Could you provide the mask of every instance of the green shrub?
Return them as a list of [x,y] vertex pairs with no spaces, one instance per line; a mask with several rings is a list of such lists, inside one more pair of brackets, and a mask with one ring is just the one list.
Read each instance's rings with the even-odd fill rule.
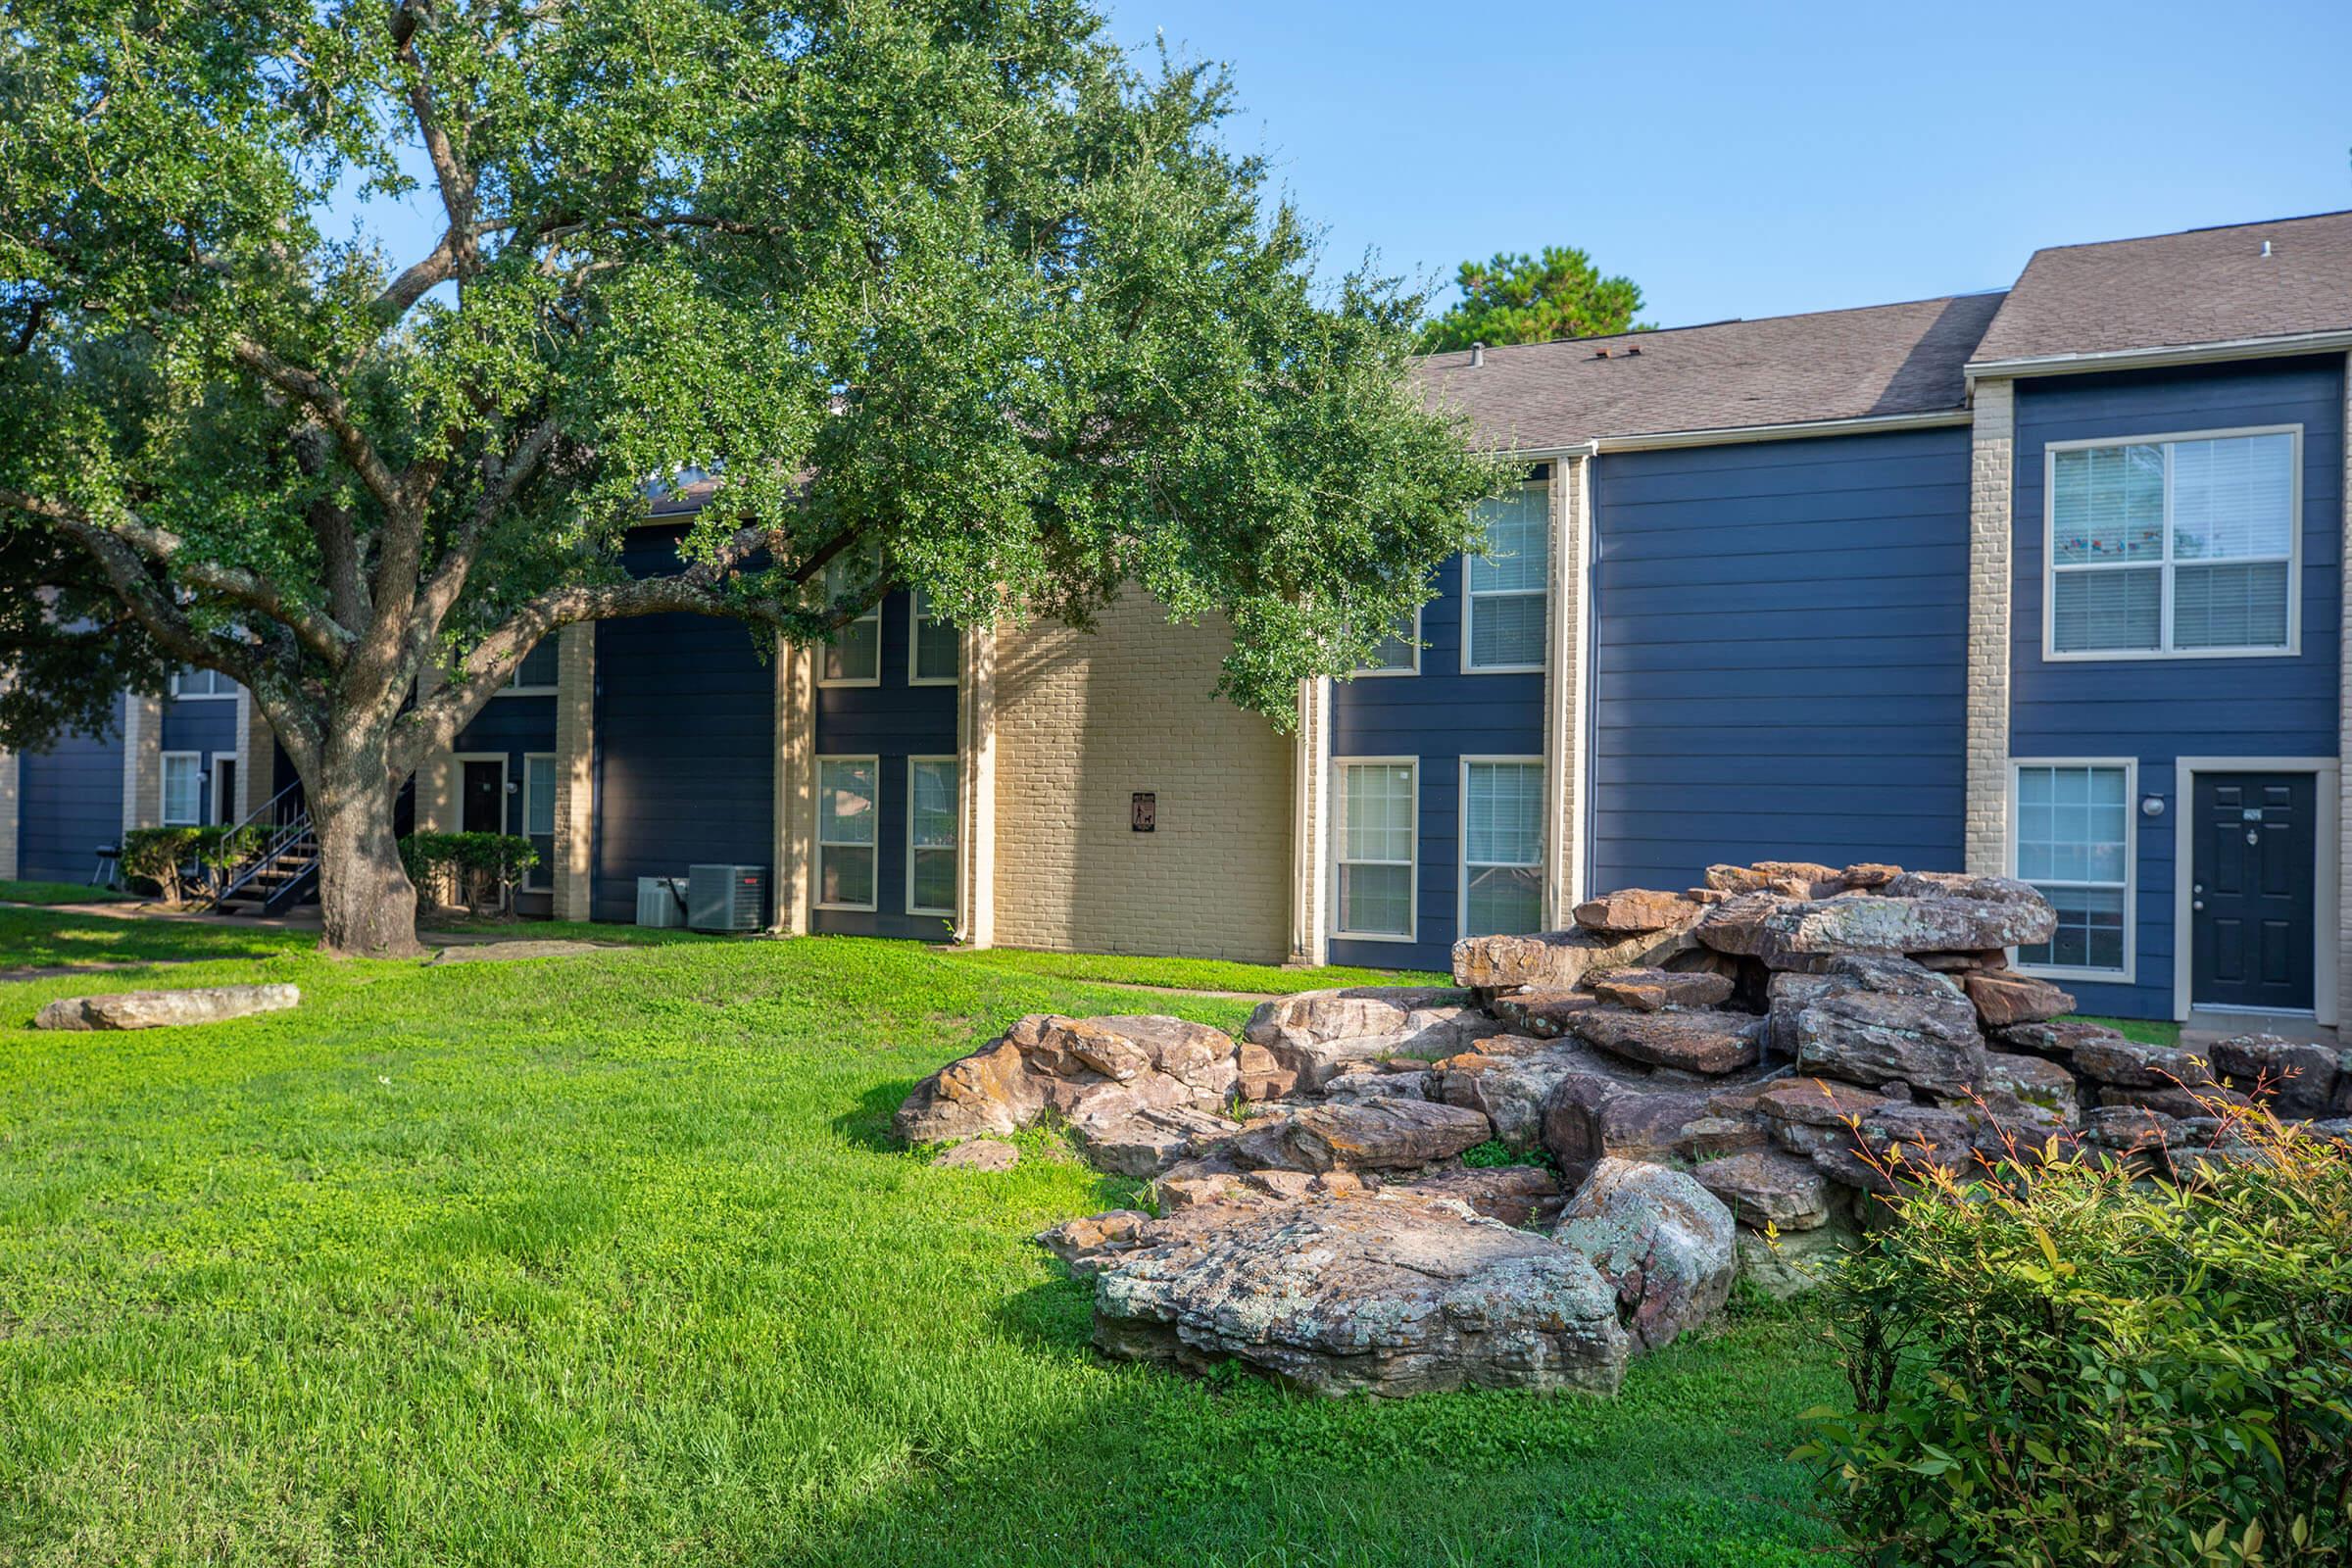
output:
[[179,826],[133,829],[122,837],[120,866],[124,877],[152,882],[163,899],[173,904],[187,902],[191,894],[203,898],[217,897],[232,869],[262,846],[263,829],[222,825]]
[[1844,1528],[1856,1560],[1874,1564],[2352,1564],[2352,1162],[2343,1150],[2242,1110],[2223,1122],[2234,1144],[2208,1156],[2185,1186],[2146,1182],[2107,1156],[2054,1151],[2041,1169],[1962,1185],[1943,1178],[1894,1204],[1891,1225],[1835,1272],[1824,1317],[1846,1359],[1853,1408],[1809,1412],[1813,1438],[1795,1455],[1820,1464],[1822,1494]]
[[539,855],[526,837],[489,833],[416,833],[399,842],[402,863],[413,885],[445,903],[474,906],[488,899],[504,908],[524,872],[539,863]]

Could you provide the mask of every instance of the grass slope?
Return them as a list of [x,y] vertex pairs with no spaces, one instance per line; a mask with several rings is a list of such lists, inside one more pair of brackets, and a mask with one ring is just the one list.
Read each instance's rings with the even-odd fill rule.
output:
[[[1090,1296],[1027,1240],[1048,1223],[1131,1199],[1131,1186],[1033,1152],[1002,1176],[932,1169],[889,1145],[888,1116],[913,1079],[1029,1010],[1132,1011],[1136,993],[994,969],[903,944],[681,942],[522,964],[341,963],[316,956],[305,935],[0,910],[0,952],[199,962],[104,975],[107,989],[282,978],[305,988],[301,1009],[201,1030],[46,1036],[24,1027],[38,1005],[93,978],[0,984],[0,1562],[1097,1564],[1793,1564],[1826,1538],[1804,1512],[1805,1476],[1785,1462],[1797,1410],[1835,1395],[1837,1375],[1803,1319],[1766,1312],[1637,1365],[1614,1403],[1478,1395],[1391,1403],[1314,1404],[1245,1378],[1200,1381],[1098,1359],[1087,1348]],[[1171,995],[1155,1007],[1230,1028],[1247,1003]]]
[[0,902],[38,905],[61,905],[106,903],[129,900],[134,896],[106,888],[60,882],[8,880],[0,878]]

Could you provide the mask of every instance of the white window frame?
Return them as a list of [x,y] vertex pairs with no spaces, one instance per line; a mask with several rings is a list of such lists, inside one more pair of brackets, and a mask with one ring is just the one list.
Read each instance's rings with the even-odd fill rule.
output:
[[[1457,760],[1457,899],[1455,930],[1458,938],[1471,935],[1466,916],[1469,882],[1468,839],[1469,825],[1468,778],[1472,763],[1527,765],[1543,770],[1545,760],[1540,756],[1510,755],[1465,755]],[[1540,784],[1538,800],[1538,852],[1536,860],[1511,868],[1535,871],[1539,887],[1539,929],[1542,929],[1543,916],[1541,888],[1547,839],[1543,818],[1544,794]],[[1478,862],[1498,865],[1506,862]]]
[[[1415,756],[1347,756],[1331,758],[1333,787],[1330,837],[1329,896],[1333,938],[1350,941],[1412,944],[1418,940],[1419,853],[1421,802],[1419,788],[1419,758]],[[1351,766],[1404,766],[1411,770],[1410,797],[1412,808],[1412,857],[1408,880],[1408,928],[1405,933],[1356,932],[1344,928],[1345,903],[1341,896],[1341,875],[1344,863],[1397,864],[1394,861],[1344,862],[1342,836],[1346,820],[1346,771]]]
[[[533,781],[536,774],[544,770],[560,784],[561,776],[557,768],[557,753],[523,753],[523,781],[520,799],[522,838],[530,839],[530,805]],[[552,893],[553,856],[525,871],[520,891],[536,893]],[[555,825],[560,813],[551,812],[551,852]]]
[[923,611],[923,601],[926,596],[921,590],[909,590],[907,596],[909,628],[907,642],[907,685],[911,687],[955,687],[961,682],[961,649],[959,635],[956,672],[946,676],[924,676],[920,674],[919,653],[922,627],[927,618],[938,623],[953,626],[945,617],[936,615],[926,616]]
[[[237,684],[223,673],[216,670],[207,670],[215,685],[216,690],[200,692],[185,692],[181,690],[183,670],[173,669],[169,678],[170,696],[176,701],[197,701],[233,700],[240,694]],[[225,682],[227,689],[218,689]]]
[[[886,635],[885,606],[889,597],[887,591],[869,610],[840,630],[845,632],[861,625],[872,623],[875,651],[874,671],[871,677],[833,677],[824,673],[835,643],[820,643],[815,650],[817,685],[820,689],[862,689],[879,687],[882,683],[884,642]],[[832,567],[851,554],[847,552],[828,565],[823,581],[827,605],[833,597]],[[883,569],[878,544],[874,550],[858,554],[860,562],[870,561],[877,574]]]
[[[953,899],[960,899],[962,866],[961,777],[960,760],[953,754],[908,756],[906,776],[906,887],[903,908],[909,915],[956,917],[956,908],[920,906],[915,903],[915,774],[918,766],[925,763],[947,763],[956,769],[956,843],[945,850],[954,858],[956,869]],[[924,847],[924,853],[943,853],[938,847]]]
[[[158,779],[158,821],[161,826],[170,827],[206,825],[203,818],[205,792],[205,754],[199,751],[176,750],[160,752]],[[194,789],[197,815],[191,819],[174,819],[169,814],[172,796],[170,781],[172,763],[180,760],[189,761],[195,772]]]
[[[2139,818],[2138,759],[2122,757],[2061,758],[2010,758],[2007,772],[2007,863],[2010,876],[2025,882],[2019,868],[2020,772],[2026,768],[2095,768],[2123,770],[2126,816],[2125,853],[2126,879],[2123,885],[2123,968],[2116,969],[2021,963],[2016,947],[2009,950],[2009,960],[2017,972],[2034,977],[2124,985],[2135,984],[2137,952],[2136,907],[2139,878]],[[2109,884],[2052,884],[2103,888]]]
[[553,683],[528,685],[522,684],[524,661],[538,649],[536,645],[519,658],[508,680],[493,693],[494,697],[556,695],[560,685]]
[[1545,537],[1546,566],[1543,587],[1532,590],[1516,590],[1500,593],[1474,594],[1472,590],[1473,561],[1485,557],[1478,551],[1463,551],[1460,569],[1461,599],[1459,667],[1464,675],[1495,675],[1540,673],[1545,668],[1541,653],[1535,662],[1512,664],[1476,664],[1474,661],[1476,600],[1483,598],[1511,598],[1534,597],[1542,602],[1545,618],[1545,642],[1549,642],[1550,584],[1554,575],[1549,558],[1556,541],[1551,537],[1558,519],[1551,517],[1550,480],[1530,480],[1522,481],[1520,491],[1536,491],[1544,496],[1546,523]]
[[1424,606],[1417,606],[1414,611],[1409,638],[1412,657],[1409,666],[1396,667],[1363,666],[1353,671],[1349,679],[1417,676],[1422,672],[1423,639],[1422,625]]
[[[2301,581],[2305,513],[2303,490],[2304,426],[2300,422],[2190,431],[2108,436],[2048,442],[2043,447],[2042,658],[2047,662],[2123,662],[2299,657],[2303,592]],[[2174,582],[2174,461],[2167,444],[2281,434],[2291,436],[2289,552],[2287,557],[2286,641],[2283,647],[2173,649]],[[2056,461],[2061,452],[2134,446],[2166,446],[2163,509],[2163,555],[2157,560],[2089,569],[2096,570],[2157,569],[2160,577],[2160,647],[2156,649],[2058,651],[2055,646],[2055,582],[2061,571],[2055,560]],[[2191,564],[2226,564],[2238,558],[2220,558]],[[2276,563],[2267,558],[2242,558],[2247,564]],[[2070,567],[2067,574],[2086,574],[2082,567]]]
[[[874,793],[874,833],[863,845],[845,841],[827,841],[824,837],[824,812],[821,799],[817,801],[813,827],[816,852],[812,872],[813,909],[851,912],[878,912],[879,878],[880,819],[882,808],[883,772],[876,754],[833,754],[816,757],[816,788],[822,797],[825,763],[870,764]],[[821,895],[826,848],[864,849],[874,857],[873,897],[864,903],[824,902]],[[846,684],[872,684],[859,682]]]
[[237,821],[236,804],[229,792],[231,778],[224,774],[220,764],[225,761],[233,765],[236,771],[242,771],[241,758],[235,752],[220,753],[211,754],[209,765],[213,821],[215,825],[235,826]]

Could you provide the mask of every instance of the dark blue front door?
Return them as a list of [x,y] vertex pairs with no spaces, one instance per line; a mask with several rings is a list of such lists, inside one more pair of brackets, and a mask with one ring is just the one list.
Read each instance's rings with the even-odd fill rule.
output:
[[2307,1010],[2314,1006],[2316,925],[2316,777],[2308,773],[2199,773],[2195,776],[2193,879],[2191,892],[2192,1000],[2198,1006]]

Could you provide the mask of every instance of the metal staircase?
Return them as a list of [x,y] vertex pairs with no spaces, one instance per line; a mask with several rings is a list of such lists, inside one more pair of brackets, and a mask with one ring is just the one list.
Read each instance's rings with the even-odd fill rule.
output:
[[280,792],[237,827],[264,829],[261,843],[254,853],[231,868],[211,906],[216,910],[253,915],[278,915],[313,894],[318,881],[318,843],[299,781]]

